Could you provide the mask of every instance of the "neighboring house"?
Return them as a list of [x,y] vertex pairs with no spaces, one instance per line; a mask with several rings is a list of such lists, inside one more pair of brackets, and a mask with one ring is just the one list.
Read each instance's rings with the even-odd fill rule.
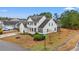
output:
[[20,21],[19,18],[11,18],[10,21]]
[[17,29],[22,33],[26,32],[27,30],[27,25],[26,21],[22,21],[16,24],[16,29]]
[[16,23],[17,25],[18,21],[3,21],[3,30],[11,30],[16,28]]
[[[26,24],[20,23],[19,28],[19,29],[21,33],[26,32],[32,34],[36,34],[34,33],[39,32],[41,34],[47,34],[53,32],[57,32],[57,28],[58,26],[56,22],[52,19],[49,19],[44,16],[32,16],[28,17],[26,22],[28,22]],[[26,25],[26,26],[25,27],[25,25]]]

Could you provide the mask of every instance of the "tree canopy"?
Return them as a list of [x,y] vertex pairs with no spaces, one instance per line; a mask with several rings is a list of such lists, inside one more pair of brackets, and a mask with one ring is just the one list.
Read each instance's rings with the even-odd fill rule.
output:
[[65,11],[65,12],[61,14],[60,21],[60,22],[62,25],[62,27],[66,28],[75,29],[79,29],[79,12],[74,10],[69,10],[71,11]]
[[10,20],[10,18],[6,17],[0,17],[0,20]]
[[42,13],[39,14],[45,16],[48,18],[52,18],[52,13],[48,12],[44,12]]

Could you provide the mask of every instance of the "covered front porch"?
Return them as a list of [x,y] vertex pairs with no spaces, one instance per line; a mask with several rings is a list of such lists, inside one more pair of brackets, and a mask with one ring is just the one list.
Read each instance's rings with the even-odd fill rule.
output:
[[31,34],[36,34],[34,33],[38,32],[37,28],[27,28],[27,32]]

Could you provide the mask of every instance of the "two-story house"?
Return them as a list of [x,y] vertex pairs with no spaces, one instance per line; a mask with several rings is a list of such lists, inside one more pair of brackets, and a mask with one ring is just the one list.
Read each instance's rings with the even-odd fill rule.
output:
[[41,34],[47,34],[53,32],[57,32],[57,26],[56,22],[52,19],[49,19],[44,16],[40,16],[36,15],[38,16],[31,16],[27,18],[26,24],[22,23],[19,25],[19,29],[21,33],[26,32],[31,34],[35,34],[37,32]]

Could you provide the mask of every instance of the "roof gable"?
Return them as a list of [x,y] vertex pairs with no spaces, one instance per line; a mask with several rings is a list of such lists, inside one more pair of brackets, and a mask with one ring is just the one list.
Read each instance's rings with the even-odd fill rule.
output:
[[50,19],[48,18],[38,27],[40,28],[44,28],[46,25],[50,20],[55,21],[53,22],[57,24],[57,23],[54,19]]
[[19,27],[21,23],[22,25],[23,23],[24,27],[27,27],[27,22],[23,21],[20,22],[16,24],[18,25],[15,26]]
[[31,21],[29,22],[34,21],[30,18],[29,17],[27,21]]
[[29,16],[28,20],[30,17],[32,21],[36,23],[40,21],[41,20],[43,16],[37,16],[39,15],[35,16]]

